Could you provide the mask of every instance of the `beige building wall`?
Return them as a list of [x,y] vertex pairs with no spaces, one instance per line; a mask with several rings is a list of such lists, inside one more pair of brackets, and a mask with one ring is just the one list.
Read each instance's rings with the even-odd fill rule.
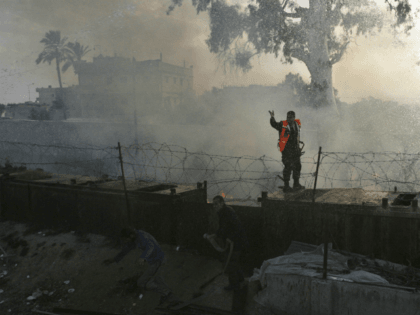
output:
[[121,115],[132,117],[136,112],[137,116],[148,115],[158,115],[172,112],[180,104],[188,93],[193,93],[193,72],[192,68],[181,67],[165,63],[160,60],[137,61],[119,57],[100,57],[94,58],[92,63],[82,62],[75,67],[79,78],[79,89],[82,115],[90,117],[95,116],[99,117]]
[[53,101],[55,101],[57,97],[57,92],[58,88],[52,88],[51,85],[47,87],[49,88],[36,88],[36,92],[40,93],[39,94],[39,96],[36,100],[37,103],[42,104],[46,104],[50,106],[54,105],[53,104]]
[[49,109],[53,104],[54,106],[54,101],[57,101],[61,94],[61,97],[65,103],[66,107],[66,112],[68,117],[81,117],[81,108],[79,90],[79,86],[67,87],[62,89],[58,88],[53,88],[50,86],[47,88],[37,88],[36,91],[40,94],[35,103],[42,105],[46,104]]
[[38,111],[41,110],[49,110],[49,106],[47,105],[42,105],[32,102],[28,102],[20,104],[15,104],[7,105],[6,109],[5,116],[6,117],[14,119],[30,119],[31,111],[34,110]]

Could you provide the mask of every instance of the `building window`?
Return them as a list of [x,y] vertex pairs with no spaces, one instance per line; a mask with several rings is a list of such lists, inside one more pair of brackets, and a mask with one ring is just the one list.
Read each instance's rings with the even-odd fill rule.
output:
[[174,84],[176,84],[176,78],[174,78]]
[[121,77],[120,80],[121,83],[127,83],[127,77],[123,76],[125,77]]
[[53,97],[54,97],[54,94],[50,95]]
[[181,87],[183,84],[183,79],[181,77],[180,82]]
[[112,77],[107,77],[107,82],[106,80],[107,84],[111,84],[112,82]]

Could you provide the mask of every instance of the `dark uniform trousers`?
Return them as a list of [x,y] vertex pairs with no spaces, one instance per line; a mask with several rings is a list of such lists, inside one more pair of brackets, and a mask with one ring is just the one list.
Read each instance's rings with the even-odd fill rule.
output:
[[300,177],[301,167],[302,169],[300,158],[300,150],[297,148],[288,148],[286,147],[284,151],[282,153],[282,161],[284,165],[283,173],[283,177],[285,182],[289,182],[290,180],[291,174],[293,171],[293,178],[295,183],[297,183]]
[[162,277],[161,273],[162,271],[162,266],[166,263],[157,261],[149,265],[143,274],[137,281],[137,286],[143,289],[154,291],[159,293],[164,296],[165,296],[172,292]]
[[[226,268],[226,272],[228,276],[229,282],[230,285],[235,286],[233,285],[238,285],[242,282],[244,281],[244,276],[241,264],[241,259],[240,261],[242,251],[233,251],[231,257],[230,261],[227,267]],[[228,256],[228,251],[225,255],[225,261],[227,260]]]

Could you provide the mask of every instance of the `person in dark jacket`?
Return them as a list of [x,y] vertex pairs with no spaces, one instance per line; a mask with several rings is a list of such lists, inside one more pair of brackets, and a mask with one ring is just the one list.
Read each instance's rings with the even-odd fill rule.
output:
[[122,250],[114,258],[105,260],[103,264],[108,265],[114,262],[118,263],[120,261],[131,251],[136,248],[140,249],[142,252],[139,260],[140,266],[147,262],[149,266],[139,279],[137,281],[137,286],[142,290],[150,290],[155,291],[161,294],[161,303],[174,301],[178,302],[171,290],[165,282],[161,275],[161,268],[164,263],[165,255],[158,243],[152,235],[144,231],[130,228],[125,228],[121,230],[121,237],[126,243]]
[[213,207],[219,218],[219,227],[216,233],[206,237],[209,239],[218,237],[224,242],[233,243],[233,251],[228,265],[226,271],[228,275],[229,283],[230,284],[223,289],[230,291],[239,289],[240,285],[244,280],[244,275],[242,269],[240,260],[242,252],[248,248],[249,244],[245,231],[234,209],[226,205],[222,196],[215,196],[213,199]]
[[[290,192],[294,190],[300,190],[305,188],[299,183],[301,168],[301,163],[300,159],[301,155],[301,149],[299,148],[301,123],[299,119],[295,119],[295,112],[290,110],[287,114],[287,120],[278,122],[277,123],[274,117],[274,111],[269,111],[271,116],[270,123],[272,127],[279,131],[279,148],[282,155],[282,161],[284,165],[283,174],[284,185],[283,192]],[[289,183],[292,172],[293,172],[293,190],[290,186]]]

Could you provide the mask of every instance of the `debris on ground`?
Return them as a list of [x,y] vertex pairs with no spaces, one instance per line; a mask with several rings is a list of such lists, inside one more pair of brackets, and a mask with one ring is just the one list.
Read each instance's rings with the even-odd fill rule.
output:
[[[0,244],[9,257],[0,257],[0,302],[0,314],[33,315],[32,310],[53,313],[53,308],[60,308],[120,314],[159,314],[153,310],[159,306],[160,295],[150,291],[142,292],[142,298],[134,285],[147,266],[140,267],[137,263],[139,253],[134,251],[129,254],[119,263],[107,267],[102,265],[102,261],[118,253],[121,248],[117,241],[101,235],[85,234],[90,242],[80,242],[80,234],[37,227],[9,221],[0,222]],[[162,272],[165,280],[172,289],[175,295],[183,301],[190,301],[199,286],[223,268],[222,262],[213,258],[201,256],[195,251],[186,248],[161,244],[168,262]],[[227,292],[222,288],[228,284],[227,276],[220,276],[207,287],[204,293],[212,292],[193,305],[198,311],[205,314],[204,310],[198,310],[198,308],[210,308],[219,310],[221,315],[231,311],[232,306],[233,292]],[[19,255],[24,248],[28,248],[25,255]]]

